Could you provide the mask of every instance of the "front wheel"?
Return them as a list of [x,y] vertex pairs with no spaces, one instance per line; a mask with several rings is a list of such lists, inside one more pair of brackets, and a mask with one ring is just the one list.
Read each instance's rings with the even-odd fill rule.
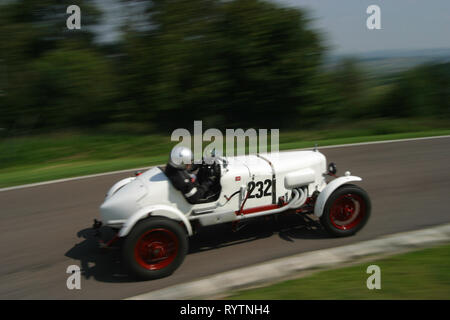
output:
[[182,263],[188,251],[188,245],[187,234],[180,224],[175,221],[164,218],[149,218],[138,223],[126,238],[123,247],[123,261],[129,271],[141,279],[158,279],[172,274]]
[[370,216],[371,210],[371,202],[366,192],[360,187],[353,185],[344,185],[333,192],[326,202],[322,216],[320,218],[322,224],[327,231],[332,235],[340,237],[343,237],[352,235],[359,231],[367,222]]

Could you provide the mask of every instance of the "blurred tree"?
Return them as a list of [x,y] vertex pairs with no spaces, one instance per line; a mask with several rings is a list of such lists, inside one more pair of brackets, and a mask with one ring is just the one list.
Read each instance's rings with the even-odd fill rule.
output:
[[[31,87],[36,85],[35,79],[42,78],[37,74],[36,62],[48,53],[57,50],[63,45],[81,48],[90,46],[93,40],[92,25],[96,23],[100,14],[91,1],[53,0],[34,1],[30,0],[19,0],[8,2],[0,5],[0,61],[3,73],[4,85],[0,116],[0,125],[7,127],[15,126],[22,127],[33,127],[45,125],[39,119],[48,118],[49,114],[39,118],[39,106],[32,103],[45,98],[51,109],[52,97],[42,97],[43,92]],[[66,8],[72,4],[78,4],[82,9],[82,30],[67,30],[66,25]],[[67,81],[70,79],[62,77],[60,81]],[[63,114],[62,109],[57,112]]]
[[250,126],[258,125],[264,127],[295,127],[304,123],[309,119],[301,119],[308,114],[302,112],[312,105],[308,100],[313,89],[313,85],[323,49],[320,44],[318,34],[308,28],[308,22],[302,10],[296,9],[279,7],[271,2],[256,1],[235,1],[224,4],[223,15],[219,22],[219,27],[224,39],[221,49],[221,58],[224,62],[224,72],[229,80],[229,85],[226,93],[230,100],[227,118],[228,122],[237,119],[240,124]]
[[[84,45],[90,45],[93,40],[92,26],[98,23],[101,13],[96,8],[93,1],[85,0],[43,0],[39,1],[27,0],[18,0],[9,2],[0,6],[0,18],[2,22],[0,26],[2,36],[2,40],[10,40],[8,41],[1,41],[1,47],[3,55],[7,56],[9,61],[21,61],[32,59],[38,57],[46,51],[55,49],[61,41],[68,40],[75,40],[79,42],[84,42]],[[79,30],[68,30],[66,26],[66,20],[69,16],[66,12],[67,7],[75,3],[82,8],[82,28]]]
[[311,86],[323,50],[317,33],[308,28],[308,21],[301,10],[281,7],[272,3],[256,0],[219,1],[215,0],[181,0],[161,1],[148,1],[149,28],[140,32],[136,31],[127,37],[124,45],[127,49],[128,74],[132,74],[134,86],[141,86],[136,96],[145,97],[145,101],[139,101],[150,109],[154,119],[162,126],[176,127],[190,125],[194,119],[201,119],[211,126],[225,127],[232,122],[234,126],[246,126],[277,127],[298,125],[297,119],[310,100]]
[[86,127],[100,124],[110,121],[116,96],[114,79],[114,75],[107,60],[96,52],[88,49],[68,48],[64,47],[47,53],[33,63],[31,67],[32,81],[30,80],[29,97],[36,97],[29,101],[30,107],[37,113],[45,116],[40,119],[40,125],[52,128],[63,128],[69,126]]
[[332,75],[333,83],[331,87],[332,93],[336,98],[337,102],[334,112],[334,117],[343,119],[352,118],[359,118],[371,113],[367,108],[367,93],[366,74],[359,64],[358,60],[354,58],[344,58],[336,67]]
[[431,116],[446,117],[450,117],[450,63],[443,63],[441,64],[426,64],[401,73],[396,81],[392,86],[391,90],[379,103],[378,107],[380,115],[391,117],[427,117]]
[[[37,127],[49,130],[64,127],[90,127],[110,122],[142,122],[163,134],[168,134],[176,127],[191,127],[194,120],[203,120],[205,127],[305,128],[331,120],[380,116],[407,117],[435,115],[450,116],[449,98],[450,64],[425,65],[397,75],[387,84],[370,87],[365,72],[355,59],[345,59],[331,72],[319,68],[324,50],[319,32],[310,29],[310,23],[303,10],[283,7],[276,3],[259,0],[145,0],[123,1],[124,15],[130,18],[124,27],[122,40],[114,44],[102,45],[94,41],[93,29],[100,17],[93,0],[17,0],[0,4],[0,127]],[[80,5],[82,13],[82,30],[67,30],[66,25],[66,7],[72,4]]]

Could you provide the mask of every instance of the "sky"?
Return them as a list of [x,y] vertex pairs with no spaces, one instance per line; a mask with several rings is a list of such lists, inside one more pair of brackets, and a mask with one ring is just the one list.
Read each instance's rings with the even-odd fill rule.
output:
[[[314,26],[323,32],[326,39],[326,43],[331,46],[332,52],[339,54],[356,53],[363,53],[375,51],[394,50],[409,50],[443,48],[450,48],[450,0],[272,0],[286,5],[306,8],[310,11],[310,15],[314,20]],[[366,12],[369,5],[378,5],[381,10],[381,30],[369,30],[366,26],[366,21],[369,16]]]
[[[376,51],[397,50],[409,50],[443,48],[450,48],[450,0],[270,0],[284,5],[305,8],[309,11],[309,15],[313,20],[313,27],[322,32],[326,45],[330,47],[330,54],[356,54]],[[115,26],[119,20],[120,7],[116,6],[117,0],[95,0],[106,11],[104,26],[100,29],[102,34],[101,39],[105,41],[112,41],[118,37]],[[369,5],[378,5],[381,10],[381,30],[369,30],[366,26],[366,21],[369,16],[366,12]]]

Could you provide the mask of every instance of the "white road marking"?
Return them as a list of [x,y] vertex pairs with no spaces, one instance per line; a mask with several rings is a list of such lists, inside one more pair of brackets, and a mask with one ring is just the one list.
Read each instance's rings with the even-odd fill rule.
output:
[[47,181],[43,182],[27,184],[23,185],[16,186],[3,188],[0,189],[0,192],[33,187],[51,184],[71,181],[97,177],[110,175],[122,173],[131,172],[142,170],[146,170],[153,167],[144,167],[142,168],[128,169],[116,171],[107,172],[103,173],[87,175],[75,177],[60,179]]
[[[443,136],[426,137],[414,138],[400,139],[392,140],[388,140],[376,141],[368,142],[354,143],[348,144],[334,145],[330,145],[321,147],[320,145],[317,147],[320,152],[320,149],[337,148],[348,147],[359,146],[377,144],[384,144],[388,143],[405,142],[413,141],[428,140],[433,139],[450,138],[450,135],[445,135]],[[306,149],[313,149],[311,148],[303,148]],[[302,150],[304,149],[300,149],[298,150]]]
[[[57,183],[72,181],[97,177],[116,174],[136,171],[141,170],[146,170],[152,168],[153,166],[148,167],[138,168],[132,169],[128,169],[88,175],[54,180],[15,186],[12,187],[0,188],[0,192],[15,190],[19,189],[35,187],[40,186]],[[356,143],[336,145],[322,146],[318,146],[318,150],[324,149],[349,147],[360,146],[375,144],[395,143],[402,142],[416,141],[425,140],[446,138],[450,138],[450,135],[445,135],[443,136],[424,137],[418,138],[399,139],[393,140],[389,140],[366,142]],[[309,150],[314,148],[310,147],[308,148],[294,149],[286,150],[282,150],[281,152],[301,150]]]

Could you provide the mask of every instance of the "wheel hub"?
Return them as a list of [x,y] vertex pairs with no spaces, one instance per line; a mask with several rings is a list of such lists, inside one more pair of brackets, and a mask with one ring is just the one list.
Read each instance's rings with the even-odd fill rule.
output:
[[165,245],[162,243],[152,243],[148,245],[148,254],[150,258],[162,258],[166,257],[166,250],[167,252]]
[[362,199],[358,195],[354,194],[347,194],[336,199],[332,206],[330,210],[330,218],[333,225],[339,229],[343,230],[347,230],[355,227],[361,220],[365,213],[365,205]]
[[135,258],[140,265],[146,269],[155,270],[161,269],[169,265],[176,257],[178,250],[178,241],[175,235],[170,230],[164,229],[154,229],[143,234],[136,244],[135,249]]

